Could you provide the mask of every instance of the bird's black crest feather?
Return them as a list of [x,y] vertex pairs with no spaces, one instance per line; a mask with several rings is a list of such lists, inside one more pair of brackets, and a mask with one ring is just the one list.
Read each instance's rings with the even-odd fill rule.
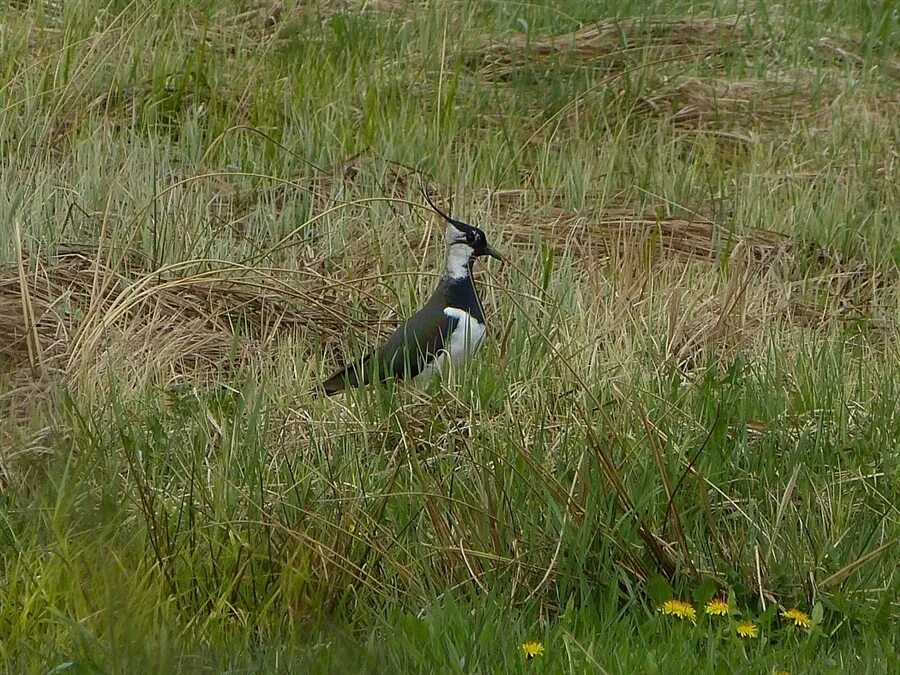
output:
[[466,223],[453,218],[444,212],[438,207],[434,203],[431,199],[424,184],[423,183],[422,190],[423,196],[431,208],[440,216],[451,224],[457,229],[464,233],[467,233],[476,228]]

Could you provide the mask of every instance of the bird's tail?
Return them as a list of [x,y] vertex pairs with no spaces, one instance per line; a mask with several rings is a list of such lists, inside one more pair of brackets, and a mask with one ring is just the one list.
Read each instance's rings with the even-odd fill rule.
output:
[[347,365],[336,373],[319,384],[319,386],[314,390],[313,394],[323,393],[329,396],[340,393],[349,387],[358,387],[368,383],[367,370],[369,358],[367,357],[361,361]]

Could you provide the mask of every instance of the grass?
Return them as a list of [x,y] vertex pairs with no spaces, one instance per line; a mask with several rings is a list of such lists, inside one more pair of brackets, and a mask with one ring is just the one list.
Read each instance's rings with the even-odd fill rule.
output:
[[[596,2],[266,3],[9,2],[0,22],[0,294],[0,662],[8,672],[892,672],[898,659],[899,416],[898,39],[891,3]],[[418,195],[423,180],[458,216],[481,226],[510,262],[478,266],[491,337],[470,368],[424,392],[397,384],[332,399],[312,398],[311,386],[344,359],[367,349],[421,302],[434,282],[442,231]],[[674,597],[694,604],[696,624],[658,611]],[[706,617],[702,608],[711,597],[729,598],[732,616]],[[798,628],[780,614],[793,607],[810,614],[811,628]],[[740,639],[735,626],[752,619],[760,636]],[[541,642],[545,653],[527,661],[520,645]]]

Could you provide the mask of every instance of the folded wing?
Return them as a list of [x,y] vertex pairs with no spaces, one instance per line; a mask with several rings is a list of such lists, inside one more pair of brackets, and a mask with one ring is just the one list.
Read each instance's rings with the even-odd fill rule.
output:
[[323,382],[321,386],[328,395],[339,393],[348,387],[357,387],[392,378],[401,379],[415,377],[441,352],[460,320],[441,311],[432,311],[427,307],[412,317],[392,334],[385,344],[375,352],[354,363],[349,364]]

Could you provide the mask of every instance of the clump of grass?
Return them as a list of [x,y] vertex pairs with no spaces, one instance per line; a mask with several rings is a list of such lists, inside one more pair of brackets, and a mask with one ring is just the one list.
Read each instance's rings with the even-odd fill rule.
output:
[[[119,350],[146,365],[152,358],[169,365],[206,362],[212,365],[229,356],[230,349],[248,347],[249,341],[269,338],[273,328],[298,328],[316,342],[347,328],[346,316],[327,300],[328,289],[315,281],[319,275],[309,271],[306,280],[313,295],[303,291],[303,279],[290,285],[260,271],[233,266],[199,272],[191,270],[212,261],[188,261],[170,268],[149,269],[147,260],[131,251],[109,251],[86,244],[63,248],[47,259],[24,255],[18,266],[0,270],[0,331],[6,368],[13,371],[27,366],[34,372],[74,374],[76,365],[92,370],[111,344],[118,344]],[[235,326],[240,325],[243,344],[236,344]],[[301,301],[305,310],[295,309]],[[195,376],[196,369],[187,368]]]

